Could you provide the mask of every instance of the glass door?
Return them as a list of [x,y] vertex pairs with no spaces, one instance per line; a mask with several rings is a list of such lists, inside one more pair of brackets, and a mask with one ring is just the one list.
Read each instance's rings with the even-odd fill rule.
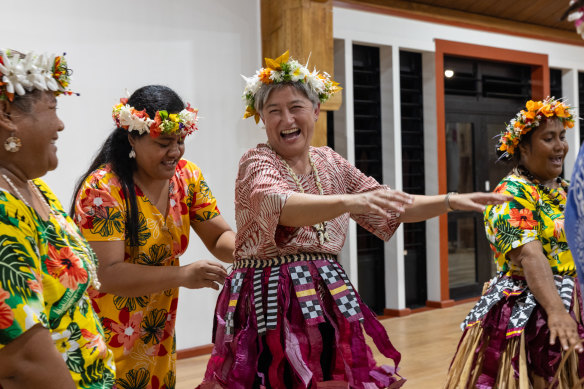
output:
[[[480,114],[451,112],[446,115],[447,186],[447,191],[463,193],[475,191],[491,192],[509,171],[511,166],[503,162],[498,162],[495,151],[498,135],[511,116],[499,114]],[[451,298],[457,299],[481,295],[483,283],[495,275],[495,267],[488,241],[485,236],[483,213],[455,211],[448,214],[449,285]]]

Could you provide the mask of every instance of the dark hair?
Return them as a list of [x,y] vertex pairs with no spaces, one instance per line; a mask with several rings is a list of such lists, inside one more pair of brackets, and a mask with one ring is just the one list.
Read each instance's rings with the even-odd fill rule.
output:
[[496,149],[496,154],[499,158],[499,161],[506,162],[514,167],[515,167],[520,163],[521,157],[521,151],[519,145],[531,145],[531,138],[534,132],[540,129],[541,125],[536,127],[530,131],[522,135],[519,142],[512,155],[503,158],[504,152],[499,149],[499,145],[497,142]]
[[[125,224],[126,238],[131,246],[138,246],[138,235],[139,219],[133,175],[137,168],[135,159],[128,157],[132,148],[128,139],[128,130],[118,127],[108,137],[87,170],[80,178],[75,188],[73,201],[70,211],[71,216],[75,216],[75,202],[82,185],[90,174],[104,164],[109,164],[112,170],[117,176],[121,185],[127,210]],[[138,110],[145,110],[150,117],[154,118],[157,111],[165,110],[170,113],[178,113],[184,109],[185,105],[181,98],[171,89],[165,86],[155,85],[149,85],[136,90],[129,98],[127,104]],[[146,134],[140,135],[131,133],[132,137],[150,136]]]
[[44,91],[37,89],[31,91],[27,91],[24,95],[15,94],[13,101],[11,103],[12,105],[22,112],[26,114],[31,114],[33,110],[34,104],[39,101],[43,97]]

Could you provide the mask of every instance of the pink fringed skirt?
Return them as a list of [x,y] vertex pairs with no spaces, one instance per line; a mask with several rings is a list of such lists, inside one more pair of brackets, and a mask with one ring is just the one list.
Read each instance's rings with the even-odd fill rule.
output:
[[401,356],[392,345],[384,328],[357,294],[335,256],[328,254],[298,254],[262,261],[245,260],[234,263],[234,270],[226,280],[216,306],[213,341],[214,347],[201,388],[292,388],[341,387],[361,388],[400,387],[404,382],[393,367],[376,365],[365,339],[363,329],[369,335],[381,353],[398,365]]
[[[520,388],[545,388],[552,387],[567,388],[580,387],[580,381],[584,374],[584,356],[572,350],[565,355],[558,340],[553,346],[549,344],[550,332],[545,311],[537,302],[523,278],[515,277],[501,276],[492,281],[479,301],[470,312],[461,326],[464,331],[456,353],[451,364],[445,388]],[[582,299],[577,279],[569,276],[554,275],[555,283],[565,308],[577,323],[580,337],[584,337],[584,329],[582,315]]]

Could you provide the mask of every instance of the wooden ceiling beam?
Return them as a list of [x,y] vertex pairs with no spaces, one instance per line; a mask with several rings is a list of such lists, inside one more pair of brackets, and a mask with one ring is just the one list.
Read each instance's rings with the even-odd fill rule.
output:
[[575,29],[571,31],[493,17],[446,8],[402,0],[334,0],[332,4],[336,7],[353,9],[385,14],[437,23],[512,35],[580,46],[584,46],[584,40],[576,33]]

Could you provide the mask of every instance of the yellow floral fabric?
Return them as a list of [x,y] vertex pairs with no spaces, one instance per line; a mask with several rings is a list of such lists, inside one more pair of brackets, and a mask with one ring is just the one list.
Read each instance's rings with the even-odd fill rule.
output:
[[37,213],[7,191],[0,191],[0,349],[39,323],[49,330],[56,347],[61,354],[78,388],[110,388],[114,385],[115,373],[113,353],[107,349],[102,327],[91,305],[87,291],[91,281],[87,263],[96,261],[93,252],[48,186],[38,178],[35,183],[43,193],[54,213],[47,221],[42,220]]
[[[511,250],[533,241],[539,240],[554,274],[576,276],[576,270],[572,255],[569,249],[564,229],[564,214],[559,205],[565,205],[567,194],[561,186],[547,194],[533,184],[519,176],[512,174],[503,179],[497,187],[494,192],[514,196],[513,200],[499,205],[488,206],[485,211],[484,216],[485,227],[487,238],[494,253],[498,271],[502,272],[508,275],[523,275],[522,269],[510,261],[506,254]],[[554,204],[552,199],[557,199],[559,204]]]
[[[190,225],[217,217],[219,213],[216,202],[199,168],[192,162],[181,160],[177,166],[175,174],[170,181],[168,213],[165,218],[142,192],[139,187],[135,185],[139,218],[138,247],[131,247],[125,235],[125,217],[127,210],[121,185],[118,178],[108,165],[100,167],[86,179],[76,198],[76,221],[88,241],[113,241],[126,240],[125,251],[125,262],[151,266],[179,266],[179,256],[183,254],[188,245]],[[94,306],[103,323],[109,348],[114,351],[117,370],[117,385],[119,389],[150,388],[173,388],[175,384],[175,323],[178,300],[178,287],[145,296],[131,298],[102,293],[95,293],[91,295]]]

